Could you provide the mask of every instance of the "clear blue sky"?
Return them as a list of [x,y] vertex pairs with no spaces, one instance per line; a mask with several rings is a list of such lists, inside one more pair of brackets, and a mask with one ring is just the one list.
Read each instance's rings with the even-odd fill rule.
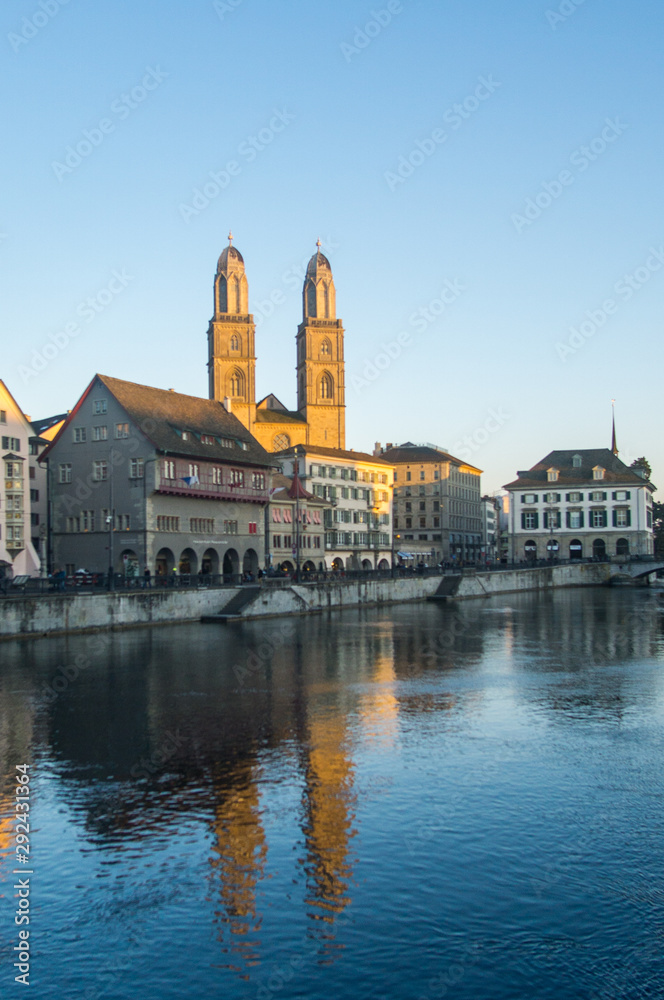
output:
[[[339,314],[346,328],[347,445],[358,450],[407,439],[442,444],[486,470],[482,486],[491,492],[554,449],[609,446],[611,398],[615,396],[621,457],[628,462],[643,453],[652,461],[654,482],[664,482],[664,446],[657,407],[663,348],[664,232],[662,149],[664,8],[652,0],[629,6],[623,1],[472,0],[313,3],[309,0],[180,0],[18,0],[0,10],[4,130],[0,243],[3,361],[1,375],[33,419],[71,408],[95,372],[206,397],[206,336],[215,267],[230,227],[245,258],[253,313],[276,291],[284,298],[257,330],[257,390],[295,406],[295,331],[301,316],[300,269],[321,237],[333,266]],[[181,207],[232,160],[237,164],[228,184],[194,215]],[[380,355],[401,334],[411,335],[396,359]],[[92,135],[79,164],[65,153],[86,137]],[[63,333],[69,323],[78,331],[65,347]],[[80,304],[96,298],[98,314]],[[261,133],[258,150],[247,141]]]

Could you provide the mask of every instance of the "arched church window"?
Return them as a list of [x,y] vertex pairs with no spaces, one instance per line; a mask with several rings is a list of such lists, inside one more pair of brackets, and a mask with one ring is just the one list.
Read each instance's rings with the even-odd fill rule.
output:
[[316,288],[314,283],[310,281],[307,286],[306,292],[307,314],[310,317],[317,317],[316,300]]
[[329,318],[329,289],[327,283],[324,287],[324,318]]
[[279,451],[284,450],[290,447],[290,440],[289,435],[284,433],[280,433],[275,436],[273,441],[273,445],[274,451]]
[[238,352],[240,349],[240,343],[238,335],[232,334],[230,342],[230,347],[231,351]]
[[320,349],[320,353],[321,357],[331,357],[331,345],[329,339],[325,338],[322,343]]
[[230,374],[230,393],[231,397],[244,397],[244,378],[242,372],[236,370]]
[[220,313],[228,313],[227,292],[227,284],[226,279],[222,274],[218,280],[218,309]]
[[333,387],[333,381],[331,375],[326,372],[321,376],[320,385],[320,390],[319,394],[321,399],[332,399],[334,394]]

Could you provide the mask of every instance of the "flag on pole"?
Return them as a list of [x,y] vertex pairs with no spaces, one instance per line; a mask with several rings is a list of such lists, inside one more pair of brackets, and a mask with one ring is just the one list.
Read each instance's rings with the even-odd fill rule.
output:
[[199,479],[197,475],[191,475],[193,476],[179,477],[189,486],[193,486],[191,485],[199,484]]

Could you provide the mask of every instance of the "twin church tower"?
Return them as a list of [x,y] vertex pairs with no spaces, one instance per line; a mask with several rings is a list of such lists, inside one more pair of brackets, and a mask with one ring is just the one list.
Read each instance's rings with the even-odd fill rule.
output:
[[335,288],[329,261],[320,251],[320,241],[307,267],[303,290],[303,317],[296,334],[297,368],[297,410],[289,411],[272,393],[255,403],[255,324],[249,311],[248,286],[243,257],[233,244],[229,233],[229,244],[219,257],[214,284],[214,312],[208,331],[209,398],[222,402],[228,398],[233,412],[267,451],[274,452],[299,444],[345,450],[344,328],[336,316]]

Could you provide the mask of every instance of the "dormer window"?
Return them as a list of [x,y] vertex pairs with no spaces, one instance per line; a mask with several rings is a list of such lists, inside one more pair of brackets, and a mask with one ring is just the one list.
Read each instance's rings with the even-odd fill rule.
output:
[[550,482],[557,482],[559,475],[559,470],[553,468],[547,469],[547,480]]
[[593,480],[604,480],[605,469],[598,466],[593,468]]
[[581,468],[582,464],[582,457],[577,454],[572,457],[572,467],[577,468]]

